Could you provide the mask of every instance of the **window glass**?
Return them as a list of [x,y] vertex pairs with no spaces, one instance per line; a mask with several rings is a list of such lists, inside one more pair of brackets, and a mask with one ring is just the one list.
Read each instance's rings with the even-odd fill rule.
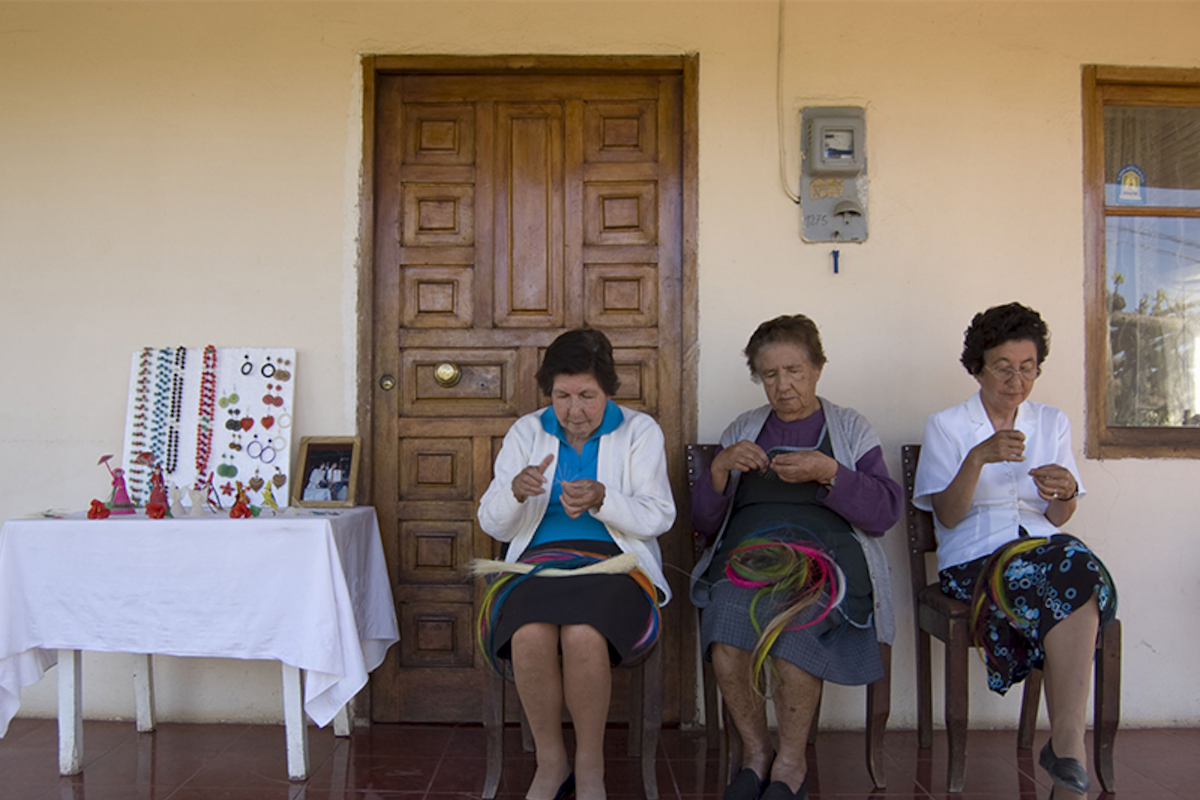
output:
[[1105,205],[1133,205],[1171,207],[1200,206],[1200,107],[1138,107],[1106,106],[1104,111],[1105,173]]
[[1200,219],[1191,217],[1107,216],[1105,225],[1106,299],[1108,309],[1109,367],[1106,413],[1108,426],[1129,427],[1200,426],[1200,348],[1197,341],[1200,336]]

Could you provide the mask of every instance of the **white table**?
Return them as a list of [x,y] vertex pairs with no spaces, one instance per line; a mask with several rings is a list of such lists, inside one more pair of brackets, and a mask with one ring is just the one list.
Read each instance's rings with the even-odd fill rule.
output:
[[308,774],[305,712],[319,727],[335,720],[335,733],[349,734],[347,705],[400,636],[374,508],[359,508],[233,520],[221,514],[152,521],[139,514],[89,521],[81,514],[59,519],[11,520],[0,529],[0,738],[18,709],[21,688],[39,681],[48,668],[59,662],[60,773],[79,773],[82,763],[80,650],[142,654],[135,677],[138,731],[154,729],[151,654],[276,660],[282,663],[289,777],[302,780]]

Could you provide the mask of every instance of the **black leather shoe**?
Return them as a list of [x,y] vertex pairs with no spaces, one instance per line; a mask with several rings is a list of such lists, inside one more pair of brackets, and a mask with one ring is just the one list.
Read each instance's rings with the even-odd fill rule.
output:
[[723,800],[759,800],[769,780],[760,777],[753,769],[745,768],[737,773],[726,788],[723,795]]
[[1040,753],[1039,760],[1040,766],[1045,769],[1056,784],[1077,793],[1086,794],[1090,787],[1090,782],[1086,768],[1076,759],[1067,757],[1059,758],[1053,752],[1052,739],[1047,741]]
[[761,800],[807,800],[808,796],[807,781],[807,775],[798,790],[793,793],[790,789],[787,784],[781,781],[776,781],[769,784],[762,794]]
[[575,779],[572,771],[558,789],[553,800],[565,800],[573,795],[575,791]]

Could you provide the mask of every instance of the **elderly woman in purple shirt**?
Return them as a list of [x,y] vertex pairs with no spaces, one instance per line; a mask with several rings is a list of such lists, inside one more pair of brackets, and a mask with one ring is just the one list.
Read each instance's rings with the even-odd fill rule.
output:
[[[889,575],[880,537],[899,520],[903,491],[887,472],[878,437],[862,414],[819,397],[815,391],[826,360],[816,325],[802,314],[771,319],[758,327],[744,350],[752,378],[762,384],[769,404],[740,415],[723,433],[708,476],[696,481],[692,495],[694,528],[713,539],[692,573],[691,598],[701,610],[702,651],[711,659],[722,695],[744,744],[743,767],[725,790],[724,800],[802,800],[807,797],[806,740],[823,681],[859,686],[883,677],[879,643],[891,643],[894,633]],[[779,749],[775,751],[768,736],[762,680],[769,672],[779,727]]]

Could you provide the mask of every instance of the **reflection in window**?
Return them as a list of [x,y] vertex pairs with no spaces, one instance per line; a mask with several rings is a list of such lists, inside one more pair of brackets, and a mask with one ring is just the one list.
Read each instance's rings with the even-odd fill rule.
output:
[[1196,346],[1200,331],[1200,218],[1108,217],[1106,221],[1106,296],[1109,313],[1109,378],[1106,415],[1109,426],[1144,427],[1200,425],[1200,347]]

